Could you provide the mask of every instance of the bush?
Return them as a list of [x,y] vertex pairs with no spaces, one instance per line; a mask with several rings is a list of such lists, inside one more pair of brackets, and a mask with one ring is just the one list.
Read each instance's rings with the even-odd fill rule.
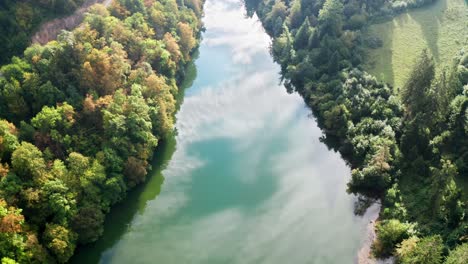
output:
[[372,251],[375,256],[381,258],[390,256],[394,254],[396,246],[404,240],[409,238],[414,232],[414,225],[407,223],[402,223],[398,220],[394,219],[390,219],[379,222],[376,227],[377,238],[372,247]]
[[468,263],[468,243],[465,243],[454,249],[456,250],[451,251],[445,262],[445,264],[463,264]]
[[420,239],[414,236],[410,238],[403,241],[397,250],[397,255],[401,264],[440,264],[442,260],[443,243],[442,238],[438,235]]

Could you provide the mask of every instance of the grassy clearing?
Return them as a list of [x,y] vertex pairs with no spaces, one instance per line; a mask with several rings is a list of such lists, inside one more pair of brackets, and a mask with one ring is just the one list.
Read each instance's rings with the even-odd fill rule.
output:
[[468,7],[465,0],[439,0],[435,3],[398,16],[390,21],[370,26],[367,34],[371,36],[378,36],[383,42],[383,47],[376,49],[369,49],[367,53],[366,63],[365,67],[367,71],[384,81],[393,85],[397,88],[403,86],[409,75],[416,58],[424,48],[428,48],[434,57],[440,68],[450,62],[453,57],[467,40],[468,32]]

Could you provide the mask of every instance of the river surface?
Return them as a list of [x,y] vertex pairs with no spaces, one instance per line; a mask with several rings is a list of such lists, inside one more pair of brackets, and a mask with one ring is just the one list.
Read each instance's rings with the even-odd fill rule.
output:
[[319,139],[322,134],[299,95],[288,93],[280,83],[279,69],[268,53],[270,41],[257,18],[247,18],[243,7],[238,0],[208,0],[205,6],[205,31],[196,65],[197,75],[190,88],[186,90],[184,99],[177,116],[176,135],[158,150],[153,172],[147,183],[131,192],[125,201],[113,208],[106,220],[104,237],[96,243],[78,250],[74,263],[123,263],[205,264],[312,263],[322,264],[331,263],[344,264],[357,262],[357,255],[366,239],[369,216],[360,217],[353,214],[354,197],[346,193],[346,184],[350,176],[350,169],[337,153],[329,150]]

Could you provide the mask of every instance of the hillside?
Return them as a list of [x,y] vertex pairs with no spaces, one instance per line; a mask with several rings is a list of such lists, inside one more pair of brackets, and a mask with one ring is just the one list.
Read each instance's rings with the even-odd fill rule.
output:
[[77,245],[94,242],[102,235],[105,215],[113,204],[123,200],[128,190],[145,181],[155,149],[168,133],[172,133],[179,84],[183,81],[186,65],[190,62],[192,53],[197,48],[201,27],[201,2],[193,1],[180,5],[174,0],[157,1],[117,0],[108,8],[102,5],[95,5],[90,8],[83,24],[74,30],[60,34],[57,39],[44,45],[35,44],[25,50],[22,57],[13,57],[12,63],[0,68],[0,232],[0,254],[3,263],[66,263],[73,254]]

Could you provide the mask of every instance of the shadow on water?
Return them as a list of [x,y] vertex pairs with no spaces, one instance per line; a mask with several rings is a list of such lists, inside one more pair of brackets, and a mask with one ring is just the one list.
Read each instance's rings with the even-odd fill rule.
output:
[[197,77],[197,68],[195,63],[198,59],[200,55],[200,52],[198,47],[192,56],[192,61],[186,67],[184,73],[185,74],[183,80],[179,86],[179,92],[176,96],[177,103],[176,106],[176,110],[174,114],[175,115],[178,111],[183,102],[185,93],[185,91],[191,87]]
[[[154,153],[154,157],[152,161],[152,168],[147,177],[146,182],[137,186],[128,192],[124,200],[112,207],[110,212],[106,216],[104,224],[104,232],[101,238],[94,243],[77,247],[76,254],[70,259],[70,263],[83,264],[99,263],[102,253],[116,244],[127,230],[132,220],[137,213],[142,214],[148,201],[153,200],[160,194],[162,185],[164,181],[163,171],[166,167],[176,149],[176,138],[175,140],[176,130],[163,140],[159,140],[159,144]],[[197,73],[194,61],[198,58],[198,51],[193,55],[193,61],[185,68],[185,79],[180,85],[180,89],[177,98],[177,109],[178,111],[183,101],[185,90],[191,87],[196,77]]]
[[107,214],[104,225],[105,227],[103,236],[96,242],[91,244],[78,247],[77,252],[70,262],[78,264],[85,263],[98,263],[101,257],[102,252],[112,247],[126,231],[133,218],[136,213],[141,213],[144,209],[147,201],[155,198],[160,192],[164,178],[161,173],[170,158],[175,150],[175,140],[173,136],[165,141],[161,141],[155,154],[155,158],[152,164],[159,164],[154,166],[146,183],[140,185],[131,190],[123,201],[113,206],[109,214]]

